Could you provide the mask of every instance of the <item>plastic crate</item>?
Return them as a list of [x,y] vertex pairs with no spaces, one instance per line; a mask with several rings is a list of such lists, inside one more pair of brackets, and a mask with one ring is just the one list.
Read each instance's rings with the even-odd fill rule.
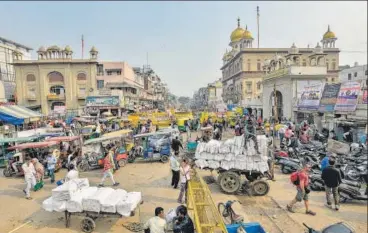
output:
[[251,223],[236,224],[226,225],[226,226],[228,233],[237,233],[237,230],[240,225],[242,225],[245,231],[245,232],[250,233],[266,233],[266,232],[261,225],[257,222],[249,222]]

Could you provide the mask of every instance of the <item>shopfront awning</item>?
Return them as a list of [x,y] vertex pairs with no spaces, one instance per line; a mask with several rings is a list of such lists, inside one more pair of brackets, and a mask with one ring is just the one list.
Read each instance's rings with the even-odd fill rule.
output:
[[9,123],[14,125],[18,125],[23,124],[25,120],[29,121],[31,122],[40,120],[41,114],[37,112],[31,110],[25,107],[16,105],[11,105],[7,106],[0,106],[0,120],[5,121],[3,122]]

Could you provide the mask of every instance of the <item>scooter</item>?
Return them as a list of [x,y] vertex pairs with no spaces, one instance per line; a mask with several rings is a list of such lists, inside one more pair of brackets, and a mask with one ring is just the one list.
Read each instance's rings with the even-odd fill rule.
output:
[[285,158],[281,160],[280,159],[279,163],[281,166],[281,172],[284,174],[291,174],[291,173],[301,169],[302,168],[302,164],[300,160],[298,159],[289,158],[287,159]]
[[367,201],[368,199],[367,187],[366,190],[362,190],[361,183],[352,181],[345,181],[339,186],[339,190],[340,202],[344,203],[348,200],[363,200]]
[[352,228],[345,224],[341,222],[328,226],[320,231],[318,231],[310,227],[304,223],[303,224],[307,229],[306,233],[355,233],[355,232]]

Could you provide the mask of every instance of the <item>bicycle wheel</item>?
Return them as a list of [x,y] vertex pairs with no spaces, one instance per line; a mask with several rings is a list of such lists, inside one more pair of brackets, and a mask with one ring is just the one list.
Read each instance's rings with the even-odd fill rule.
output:
[[220,202],[219,204],[218,202],[218,210],[220,214],[224,219],[226,221],[230,223],[231,223],[231,221],[230,214],[226,208],[224,203]]

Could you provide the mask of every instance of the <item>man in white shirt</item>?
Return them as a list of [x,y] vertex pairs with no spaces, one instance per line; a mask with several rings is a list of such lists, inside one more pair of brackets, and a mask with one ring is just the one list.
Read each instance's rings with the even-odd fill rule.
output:
[[35,175],[36,177],[36,171],[32,163],[31,164],[31,160],[28,156],[25,160],[26,161],[22,166],[22,168],[24,172],[25,181],[27,185],[25,189],[23,191],[26,195],[26,199],[29,200],[31,200],[30,193],[31,188],[33,188],[36,184],[36,180]]
[[162,207],[157,207],[155,210],[155,217],[150,218],[144,225],[144,230],[150,229],[150,233],[163,233],[167,232],[167,224],[165,219],[164,210]]
[[180,177],[180,163],[179,163],[176,155],[174,154],[173,153],[170,157],[170,165],[172,172],[172,180],[171,185],[175,190],[178,186],[178,185]]
[[79,177],[79,173],[75,168],[73,164],[70,164],[69,166],[69,170],[70,169],[65,178],[65,182],[72,180],[80,178]]

